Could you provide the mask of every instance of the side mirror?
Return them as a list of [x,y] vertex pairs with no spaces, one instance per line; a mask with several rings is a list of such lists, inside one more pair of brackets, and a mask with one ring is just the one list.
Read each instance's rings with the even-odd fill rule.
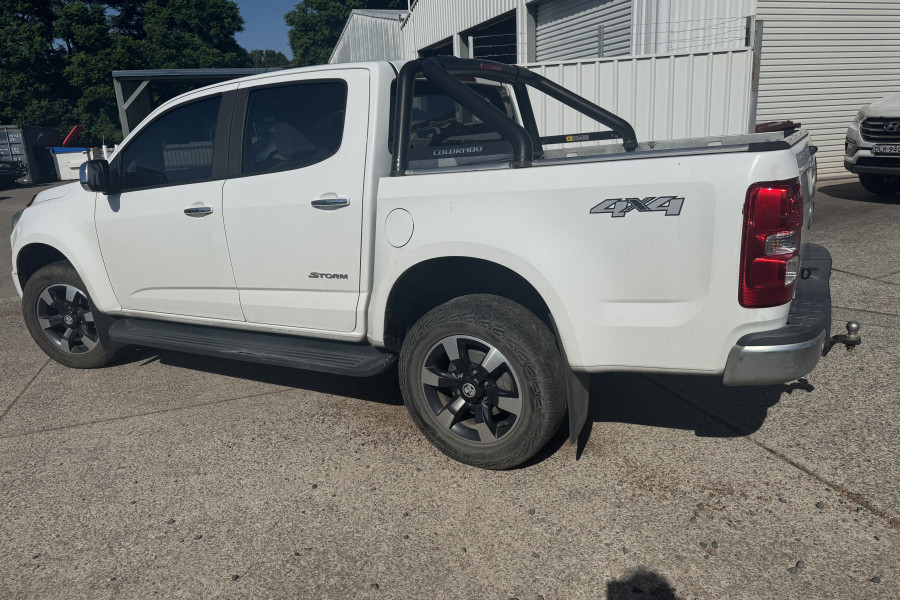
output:
[[89,160],[82,164],[79,171],[79,177],[81,185],[85,190],[107,194],[114,193],[110,173],[109,163],[103,158],[98,160]]

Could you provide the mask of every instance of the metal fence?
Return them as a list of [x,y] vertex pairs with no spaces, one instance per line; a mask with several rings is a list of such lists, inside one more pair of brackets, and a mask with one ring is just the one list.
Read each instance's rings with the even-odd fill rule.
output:
[[[736,50],[689,54],[537,63],[527,66],[544,76],[572,90],[632,123],[640,141],[648,141],[745,133],[749,131],[753,56],[750,48]],[[542,94],[534,94],[532,98],[542,135],[559,135],[569,133],[597,131],[603,129],[588,118]]]

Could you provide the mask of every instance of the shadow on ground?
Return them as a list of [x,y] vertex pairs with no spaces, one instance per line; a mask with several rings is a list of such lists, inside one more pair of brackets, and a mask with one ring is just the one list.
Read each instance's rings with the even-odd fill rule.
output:
[[900,197],[896,196],[891,196],[885,197],[873,195],[868,192],[857,182],[844,183],[818,187],[818,191],[838,199],[848,200],[876,204],[894,204],[900,201]]
[[398,406],[403,404],[398,384],[396,366],[384,373],[371,378],[358,378],[269,365],[189,354],[141,348],[134,348],[127,351],[117,362],[121,364],[140,363],[144,365],[156,362],[170,366],[286,387],[343,396],[365,401]]
[[[581,456],[596,423],[623,423],[663,428],[694,431],[697,436],[730,438],[749,435],[759,430],[768,414],[768,409],[776,404],[784,393],[806,393],[815,389],[805,378],[790,384],[741,388],[725,387],[717,377],[683,376],[652,376],[636,374],[609,373],[591,376],[591,403],[587,421],[578,439],[577,458]],[[286,387],[342,396],[359,400],[396,406],[403,405],[398,383],[396,366],[378,377],[358,378],[174,352],[160,352],[152,349],[134,348],[118,359],[120,364],[159,362],[166,365]],[[546,447],[537,456],[520,467],[525,468],[541,462],[559,451],[568,441],[568,426],[564,425]]]
[[675,590],[664,577],[652,571],[639,569],[628,575],[627,579],[610,581],[607,586],[607,600],[630,600],[634,599],[657,600],[685,600],[675,594]]

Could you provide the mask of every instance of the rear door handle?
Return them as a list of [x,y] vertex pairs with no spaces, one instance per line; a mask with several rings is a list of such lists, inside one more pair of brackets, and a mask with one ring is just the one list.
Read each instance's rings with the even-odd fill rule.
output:
[[191,207],[184,209],[184,214],[190,216],[201,216],[212,213],[213,209],[207,206],[200,206],[198,207]]
[[345,207],[350,205],[350,200],[346,198],[324,198],[311,201],[311,205],[315,208],[325,210],[332,210]]

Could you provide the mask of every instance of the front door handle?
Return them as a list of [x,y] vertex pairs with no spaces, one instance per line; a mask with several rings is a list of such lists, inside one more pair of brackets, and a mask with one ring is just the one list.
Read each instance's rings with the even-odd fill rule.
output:
[[325,210],[332,210],[345,207],[350,205],[350,200],[346,198],[324,198],[311,201],[311,205],[315,208]]
[[200,206],[198,207],[191,207],[184,209],[184,214],[190,216],[201,216],[212,213],[213,209],[207,206]]

